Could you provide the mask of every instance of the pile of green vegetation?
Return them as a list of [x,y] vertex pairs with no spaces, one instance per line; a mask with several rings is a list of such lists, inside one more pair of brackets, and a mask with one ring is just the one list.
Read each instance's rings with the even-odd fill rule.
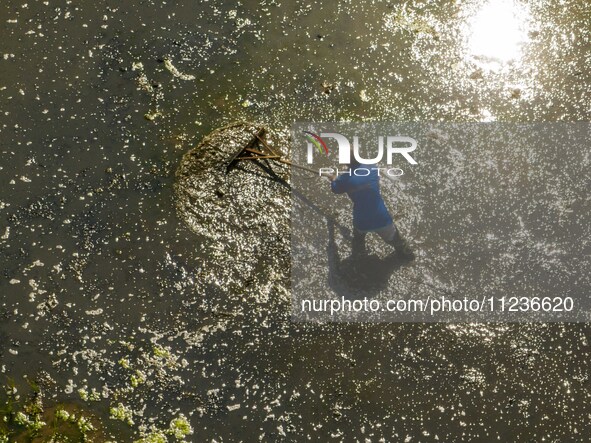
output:
[[75,404],[61,404],[45,408],[42,390],[35,383],[30,383],[31,392],[24,396],[20,395],[14,383],[10,382],[3,388],[0,406],[0,413],[2,417],[0,424],[0,443],[17,443],[21,442],[44,443],[104,441],[100,432],[98,420],[86,412],[82,412]]

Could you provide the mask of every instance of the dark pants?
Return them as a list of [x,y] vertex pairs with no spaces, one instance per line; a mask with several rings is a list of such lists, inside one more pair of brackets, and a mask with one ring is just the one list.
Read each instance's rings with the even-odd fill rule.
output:
[[[400,231],[394,227],[395,231],[392,239],[386,240],[384,238],[381,234],[380,236],[386,243],[395,248],[397,252],[402,254],[411,255],[412,253],[407,245],[405,241],[400,234]],[[365,241],[365,237],[367,233],[354,228],[352,246],[352,255],[362,255],[367,253],[366,248]]]

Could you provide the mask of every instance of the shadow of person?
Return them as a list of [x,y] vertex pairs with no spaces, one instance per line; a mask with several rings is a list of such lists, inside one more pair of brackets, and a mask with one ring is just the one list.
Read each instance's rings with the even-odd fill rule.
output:
[[[396,270],[412,261],[412,259],[402,257],[393,250],[388,256],[382,258],[367,251],[365,243],[365,234],[355,233],[353,237],[350,256],[341,260],[335,238],[335,225],[328,219],[328,245],[327,249],[329,269],[328,273],[329,287],[339,296],[352,300],[367,298],[371,298],[386,288],[391,276]],[[388,249],[392,246],[384,244]]]

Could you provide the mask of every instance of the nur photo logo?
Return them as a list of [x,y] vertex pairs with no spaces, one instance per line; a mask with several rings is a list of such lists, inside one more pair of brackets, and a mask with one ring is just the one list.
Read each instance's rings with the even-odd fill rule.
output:
[[[343,170],[338,167],[322,167],[318,168],[319,176],[328,173],[337,175],[342,174],[369,175],[372,170],[377,170],[378,174],[384,173],[390,176],[400,176],[405,173],[401,168],[392,166],[401,155],[408,164],[416,165],[417,161],[409,154],[417,149],[418,143],[414,138],[406,136],[378,136],[375,145],[371,146],[362,153],[359,136],[352,136],[352,144],[345,135],[335,132],[322,132],[318,134],[306,130],[302,132],[305,138],[307,153],[307,164],[314,164],[314,151],[329,157],[330,151],[326,139],[331,139],[336,141],[339,166],[355,163],[368,167],[358,167],[353,170]],[[387,167],[378,167],[377,165],[385,160]]]

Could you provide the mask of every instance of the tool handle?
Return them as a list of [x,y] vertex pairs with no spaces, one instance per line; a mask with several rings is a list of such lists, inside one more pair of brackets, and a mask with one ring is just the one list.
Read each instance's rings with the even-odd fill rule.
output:
[[295,168],[301,169],[312,173],[316,175],[318,175],[318,170],[317,170],[296,164],[295,164],[290,161],[284,159],[278,158],[277,158],[273,160],[286,164]]

